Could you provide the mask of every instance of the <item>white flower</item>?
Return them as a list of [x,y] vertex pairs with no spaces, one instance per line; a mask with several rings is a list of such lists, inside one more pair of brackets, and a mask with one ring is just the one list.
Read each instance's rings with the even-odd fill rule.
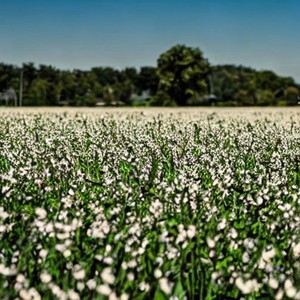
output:
[[45,259],[48,254],[48,250],[44,249],[41,249],[39,253],[39,256],[43,259]]
[[15,265],[14,267],[13,264],[11,268],[7,267],[4,264],[0,264],[0,274],[4,275],[5,276],[12,276],[16,274],[17,272],[16,267],[15,269]]
[[192,239],[196,234],[196,226],[194,225],[189,225],[187,231],[187,235],[189,239]]
[[64,257],[67,258],[71,255],[71,251],[68,249],[66,249],[63,253]]
[[210,250],[209,254],[209,258],[213,258],[214,257],[216,253],[215,250]]
[[103,260],[103,262],[109,265],[111,265],[113,262],[113,258],[111,257],[105,257]]
[[80,298],[79,294],[75,292],[75,291],[71,289],[71,290],[68,291],[67,294],[70,300],[80,300]]
[[246,248],[247,247],[249,249],[253,249],[255,246],[253,239],[249,238],[248,238],[244,240],[244,244]]
[[214,239],[207,238],[206,241],[208,245],[209,248],[214,248],[216,244],[216,241],[215,243]]
[[49,287],[51,290],[53,294],[54,295],[58,298],[61,299],[65,299],[63,300],[67,299],[67,295],[64,291],[60,289],[60,287],[52,283],[51,284],[50,282]]
[[262,197],[260,195],[257,199],[257,205],[262,205],[264,201]]
[[219,223],[217,227],[219,229],[217,230],[221,230],[225,229],[225,228],[227,224],[227,223],[226,219],[223,218],[220,223]]
[[230,231],[230,233],[229,233],[231,237],[231,238],[236,239],[238,236],[238,234],[235,228],[231,228]]
[[269,262],[276,254],[275,249],[272,247],[271,249],[267,251],[268,250],[264,250],[262,254],[262,258],[265,262]]
[[2,194],[4,194],[11,189],[10,188],[9,186],[3,186],[2,189]]
[[242,255],[242,259],[243,263],[248,263],[250,259],[250,257],[248,253],[249,252],[244,252],[243,257]]
[[284,295],[284,291],[281,289],[279,289],[275,296],[275,300],[281,300],[282,299]]
[[28,291],[25,289],[21,289],[19,293],[20,298],[24,300],[31,300],[31,296],[30,296]]
[[129,298],[128,294],[124,294],[126,293],[122,294],[120,297],[120,300],[128,300]]
[[4,209],[1,205],[0,210],[0,219],[5,220],[9,215],[7,212],[6,213]]
[[104,282],[108,284],[113,284],[115,280],[115,276],[111,273],[111,268],[107,267],[106,269],[105,267],[101,273],[101,277]]
[[183,229],[179,229],[179,233],[176,239],[176,244],[178,244],[184,241],[185,241],[187,234],[187,232]]
[[287,279],[284,284],[284,288],[286,295],[290,298],[294,298],[295,294],[296,296],[297,291],[293,285],[292,281],[289,279]]
[[256,279],[248,280],[244,282],[242,278],[240,277],[238,277],[235,281],[235,283],[238,289],[244,294],[249,294],[253,292],[257,292],[259,290],[260,286],[257,281]]
[[150,287],[150,285],[149,284],[145,282],[141,282],[139,285],[140,290],[143,291],[149,291]]
[[135,273],[130,272],[128,273],[127,274],[127,278],[129,281],[133,281],[135,277],[134,274]]
[[[40,300],[42,299],[41,296],[35,288],[31,287],[27,292],[27,297],[29,298],[22,298],[25,300],[25,299],[36,300]],[[21,291],[22,291],[21,289],[20,293],[21,295]]]
[[19,291],[23,288],[23,284],[22,284],[18,282],[17,281],[14,285],[14,289],[17,291]]
[[21,299],[26,300],[41,300],[41,296],[40,295],[35,288],[34,289],[33,287],[28,290],[22,289],[20,290],[19,294],[21,298]]
[[159,269],[155,269],[154,273],[154,277],[158,279],[159,278],[162,276],[162,271]]
[[294,298],[297,300],[300,300],[300,291],[298,291],[295,296]]
[[290,298],[292,299],[296,296],[297,292],[296,288],[294,287],[292,287],[286,290],[286,295]]
[[24,283],[26,279],[24,275],[22,274],[18,274],[16,278],[16,281],[20,283]]
[[300,243],[296,244],[293,248],[293,254],[295,258],[299,258],[300,254]]
[[85,275],[85,272],[83,268],[79,265],[75,265],[72,271],[72,272],[74,279],[79,280],[80,280],[84,279]]
[[39,207],[35,209],[35,214],[37,215],[38,219],[45,219],[47,216],[47,211],[44,209]]
[[164,293],[168,295],[169,294],[171,293],[173,288],[173,284],[170,283],[167,279],[168,278],[162,277],[164,278],[160,278],[159,281],[160,288]]
[[101,239],[105,238],[110,231],[110,226],[107,220],[101,221],[102,220],[97,220],[93,222],[90,229],[88,229],[87,234],[87,235],[94,238],[101,238]]
[[221,273],[220,272],[216,272],[216,271],[212,273],[211,278],[214,282],[215,281],[220,277]]
[[109,286],[104,284],[97,286],[97,289],[96,289],[98,293],[105,296],[109,296],[111,292],[111,290]]
[[52,279],[50,274],[47,272],[45,271],[41,273],[40,278],[42,283],[47,284],[52,281],[50,280]]
[[87,287],[91,290],[94,290],[95,289],[97,285],[95,280],[93,279],[89,279],[86,283]]
[[273,289],[277,289],[279,285],[278,281],[274,278],[272,277],[271,277],[268,282],[268,285]]
[[162,214],[163,210],[163,206],[161,202],[157,199],[154,202],[153,200],[150,206],[150,209],[149,209],[151,213],[156,217],[154,218],[157,218]]
[[56,244],[55,247],[56,250],[60,252],[64,252],[66,248],[65,244]]

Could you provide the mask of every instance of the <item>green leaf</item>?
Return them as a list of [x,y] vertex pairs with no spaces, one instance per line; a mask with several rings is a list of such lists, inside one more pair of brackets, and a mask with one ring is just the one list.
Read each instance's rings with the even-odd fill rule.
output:
[[174,290],[172,294],[174,295],[172,296],[177,296],[179,299],[180,300],[184,299],[185,293],[186,293],[182,285],[182,283],[180,279],[178,279],[175,285]]
[[165,300],[169,299],[158,287],[157,289],[154,296],[154,300]]

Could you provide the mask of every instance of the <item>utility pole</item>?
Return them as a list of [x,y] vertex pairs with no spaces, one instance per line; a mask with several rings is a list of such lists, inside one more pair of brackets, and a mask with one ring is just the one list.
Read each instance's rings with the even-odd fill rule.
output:
[[23,88],[23,69],[21,69],[20,77],[19,88],[19,106],[22,106]]

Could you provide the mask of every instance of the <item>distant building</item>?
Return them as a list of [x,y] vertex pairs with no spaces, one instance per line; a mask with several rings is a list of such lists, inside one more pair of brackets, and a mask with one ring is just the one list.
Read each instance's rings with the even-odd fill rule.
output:
[[139,93],[132,93],[130,97],[131,102],[135,103],[136,104],[142,105],[149,101],[151,98],[151,94],[149,88],[148,90],[144,90]]
[[202,96],[196,95],[190,99],[188,100],[188,104],[191,105],[202,105],[215,106],[217,103],[218,99],[216,95],[214,93],[214,87],[211,75],[207,75],[206,81],[208,86],[209,94],[204,95]]
[[277,89],[279,90],[275,91],[274,95],[275,99],[284,99],[285,95],[285,93],[284,88],[280,88],[282,89]]
[[124,106],[125,104],[124,102],[119,100],[120,101],[114,100],[106,101],[102,99],[101,99],[96,102],[95,106],[100,106],[98,107],[105,106]]
[[15,90],[11,87],[5,91],[0,93],[0,99],[1,103],[4,102],[5,102],[5,105],[8,106],[10,102],[15,106],[17,106],[18,105],[17,100],[17,96]]
[[206,95],[201,98],[201,101],[205,103],[206,103],[211,106],[215,106],[217,104],[217,100],[218,100],[216,95],[214,94],[208,94],[210,95]]
[[69,100],[59,100],[57,103],[58,106],[70,106],[71,105],[71,101]]

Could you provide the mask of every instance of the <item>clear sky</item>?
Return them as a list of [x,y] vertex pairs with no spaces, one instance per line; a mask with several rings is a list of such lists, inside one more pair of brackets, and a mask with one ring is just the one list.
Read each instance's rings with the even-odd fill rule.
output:
[[0,0],[0,62],[15,64],[20,66],[23,62],[33,62],[37,64],[50,64],[62,69],[88,69],[95,66],[110,66],[121,69],[128,66],[155,66],[160,54],[177,44],[183,44],[193,47],[199,47],[211,64],[240,64],[260,70],[265,69],[273,70],[280,75],[293,77],[300,84],[300,0],[136,0]]

